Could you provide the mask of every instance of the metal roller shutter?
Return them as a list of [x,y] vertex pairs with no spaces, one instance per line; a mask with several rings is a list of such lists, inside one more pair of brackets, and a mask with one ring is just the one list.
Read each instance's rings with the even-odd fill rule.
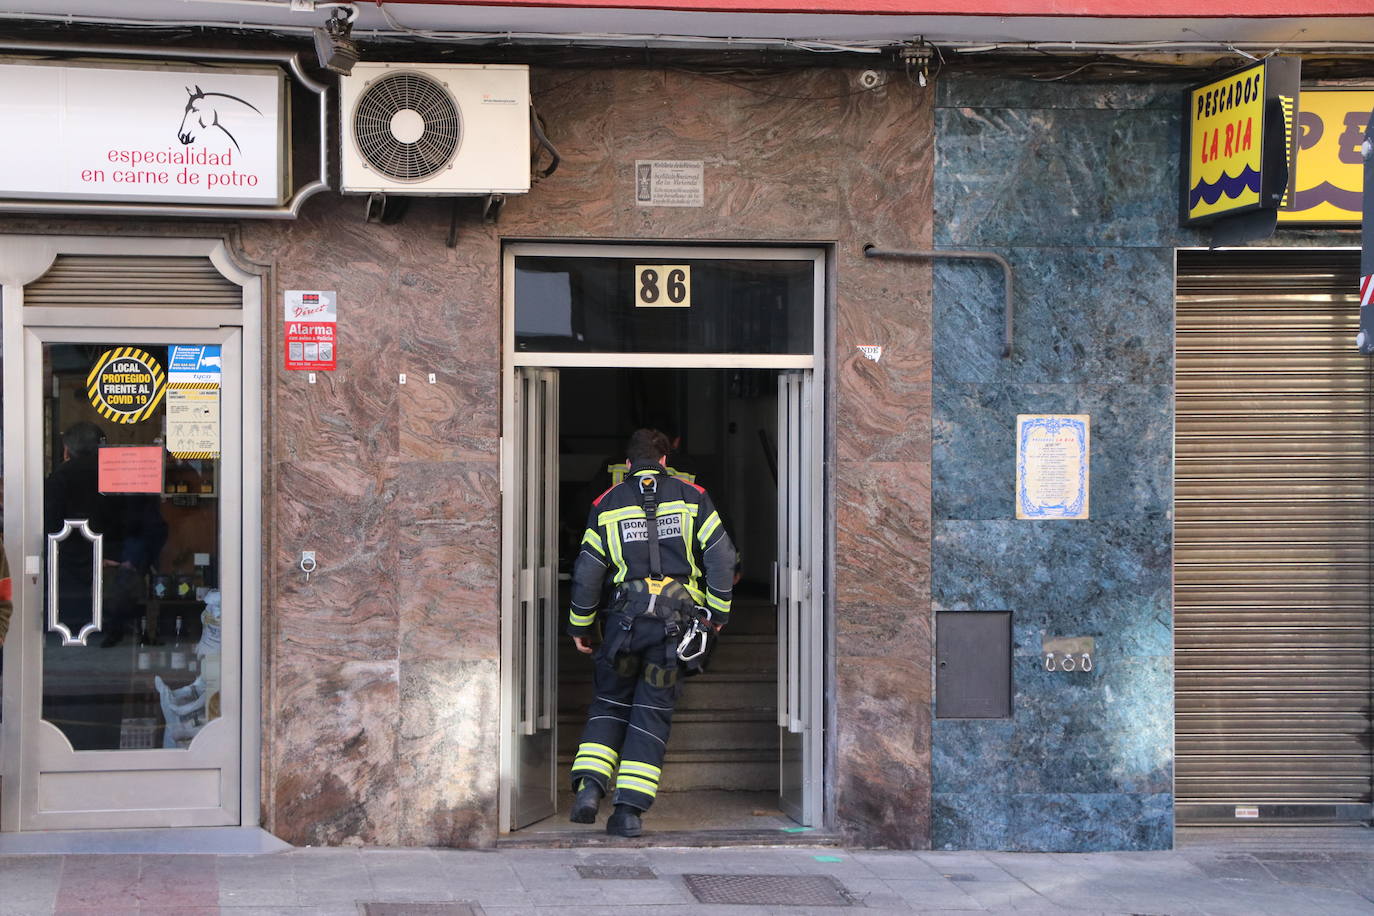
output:
[[44,275],[24,289],[25,306],[184,308],[242,308],[243,289],[219,273],[212,263],[205,257],[154,257],[61,255]]
[[1258,251],[1180,252],[1178,263],[1176,399],[1175,544],[1176,819],[1180,823],[1337,823],[1369,819],[1371,798],[1371,422],[1371,363],[1355,351],[1359,251]]

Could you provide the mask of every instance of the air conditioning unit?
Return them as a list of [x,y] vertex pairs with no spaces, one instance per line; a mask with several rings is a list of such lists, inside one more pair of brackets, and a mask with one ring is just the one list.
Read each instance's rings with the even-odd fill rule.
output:
[[521,65],[358,63],[341,80],[341,191],[348,193],[381,193],[392,195],[447,196],[525,193],[530,189],[530,103],[528,67]]

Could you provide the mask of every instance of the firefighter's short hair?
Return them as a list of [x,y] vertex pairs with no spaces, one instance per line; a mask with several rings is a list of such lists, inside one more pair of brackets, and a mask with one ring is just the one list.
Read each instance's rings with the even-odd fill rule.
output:
[[632,462],[657,462],[671,452],[671,445],[666,435],[657,429],[641,428],[630,435],[626,448],[626,456]]

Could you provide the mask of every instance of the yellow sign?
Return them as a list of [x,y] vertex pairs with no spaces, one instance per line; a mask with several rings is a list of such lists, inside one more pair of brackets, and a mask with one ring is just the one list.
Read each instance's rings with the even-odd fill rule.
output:
[[691,306],[691,269],[689,265],[660,264],[656,265],[636,265],[634,269],[635,297],[635,306],[643,308],[650,307],[687,308]]
[[178,460],[215,459],[220,458],[220,406],[218,389],[211,390],[195,389],[174,386],[168,389],[166,396],[166,449]]
[[148,352],[132,347],[119,347],[103,352],[88,375],[87,384],[88,397],[101,416],[116,423],[131,424],[147,419],[162,400],[166,389],[166,376],[160,364]]
[[1256,208],[1261,204],[1261,189],[1266,67],[1261,63],[1189,91],[1189,146],[1186,215],[1187,220],[1238,212]]
[[1278,215],[1279,221],[1289,223],[1339,223],[1357,225],[1362,221],[1363,174],[1360,147],[1374,101],[1374,90],[1304,89],[1300,102],[1296,187],[1291,209],[1282,210]]

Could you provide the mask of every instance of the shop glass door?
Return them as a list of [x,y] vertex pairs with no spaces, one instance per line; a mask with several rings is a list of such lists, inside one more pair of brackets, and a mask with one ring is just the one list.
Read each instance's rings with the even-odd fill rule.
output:
[[30,329],[25,340],[25,573],[21,582],[25,681],[21,735],[22,829],[228,825],[238,823],[240,734],[239,645],[241,503],[240,332],[236,329],[190,331]]

